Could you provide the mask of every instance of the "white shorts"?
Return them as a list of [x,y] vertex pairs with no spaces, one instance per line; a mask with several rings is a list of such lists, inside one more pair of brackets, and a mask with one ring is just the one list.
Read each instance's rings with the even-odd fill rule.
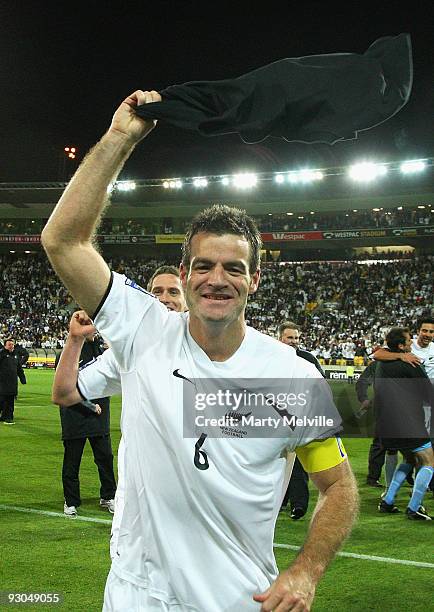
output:
[[103,612],[181,612],[183,608],[179,605],[169,605],[162,601],[148,595],[148,590],[120,578],[111,570],[110,571],[107,578],[104,595]]

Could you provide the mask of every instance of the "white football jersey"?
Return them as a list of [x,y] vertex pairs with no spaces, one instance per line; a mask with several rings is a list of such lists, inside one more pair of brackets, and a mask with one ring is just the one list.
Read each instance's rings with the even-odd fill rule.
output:
[[411,352],[421,359],[423,360],[422,366],[424,369],[428,377],[434,382],[434,342],[431,342],[426,348],[420,347],[417,341],[417,337],[413,338]]
[[[268,588],[278,574],[273,549],[274,526],[288,479],[286,454],[316,438],[334,434],[337,428],[324,428],[313,438],[311,429],[300,424],[288,438],[207,438],[201,441],[183,436],[183,386],[185,379],[272,379],[321,378],[320,374],[312,364],[296,356],[295,350],[249,327],[239,349],[226,362],[213,362],[193,339],[188,331],[188,313],[169,312],[156,298],[122,275],[113,273],[110,288],[94,319],[97,329],[109,343],[120,372],[123,402],[121,425],[124,444],[124,503],[116,554],[111,570],[120,578],[146,589],[151,597],[189,612],[222,612],[257,611],[260,606],[252,600],[252,595]],[[91,397],[94,393],[81,373],[79,385],[84,397]],[[116,386],[113,379],[107,385],[107,390]],[[198,444],[202,461],[197,464]]]

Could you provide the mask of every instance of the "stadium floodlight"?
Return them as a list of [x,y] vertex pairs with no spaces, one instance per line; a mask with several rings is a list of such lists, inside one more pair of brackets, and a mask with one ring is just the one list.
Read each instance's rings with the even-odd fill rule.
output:
[[292,184],[301,183],[308,183],[323,179],[324,175],[322,171],[316,170],[307,169],[303,169],[299,171],[292,171],[287,174],[287,181]]
[[401,172],[404,174],[408,174],[415,173],[423,171],[426,167],[426,164],[424,160],[408,160],[410,161],[403,162],[400,167]]
[[275,175],[274,179],[276,183],[280,184],[284,183],[284,175],[281,173],[279,173]]
[[293,216],[294,213],[292,212],[287,212],[286,215],[291,216]]
[[168,180],[165,180],[162,184],[162,186],[166,189],[177,189],[181,188],[183,184],[181,180],[177,179],[172,179]]
[[404,207],[401,206],[397,207],[397,210],[403,210],[403,208]]
[[64,151],[68,158],[71,159],[75,159],[77,150],[76,147],[71,147],[67,146],[69,147],[64,147]]
[[387,167],[382,164],[377,164],[369,162],[363,162],[361,163],[355,164],[349,168],[349,176],[354,180],[360,182],[368,182],[373,180],[381,176],[384,176],[387,172]]
[[133,181],[121,181],[116,183],[116,189],[119,191],[125,191],[123,192],[131,191],[135,190],[137,184]]
[[320,180],[324,177],[323,173],[319,171],[313,171],[309,169],[304,169],[299,172],[299,178],[300,182],[305,183],[314,182],[312,181]]
[[208,181],[206,178],[202,177],[198,177],[193,179],[193,185],[197,188],[203,188],[207,186],[208,185]]
[[298,183],[299,181],[299,173],[297,172],[289,172],[287,176],[287,181],[292,184]]
[[425,209],[425,206],[423,205],[418,205],[417,208],[420,209]]
[[256,186],[257,182],[257,178],[256,174],[250,173],[244,173],[238,174],[233,176],[233,183],[235,187],[242,189],[247,189]]
[[226,186],[230,184],[230,180],[228,176],[227,178],[226,176],[221,179],[222,184]]

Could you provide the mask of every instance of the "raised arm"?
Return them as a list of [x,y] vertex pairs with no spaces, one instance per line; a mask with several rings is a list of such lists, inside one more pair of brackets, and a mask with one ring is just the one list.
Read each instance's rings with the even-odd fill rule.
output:
[[105,293],[110,279],[110,270],[94,245],[94,235],[103,211],[107,204],[109,186],[113,183],[137,144],[153,129],[155,122],[143,120],[136,115],[134,110],[136,106],[161,100],[161,96],[155,91],[150,92],[138,90],[125,99],[114,114],[110,128],[85,158],[65,190],[42,233],[41,242],[53,267],[78,304],[90,314],[94,313]]
[[82,402],[83,399],[77,389],[77,384],[79,361],[81,351],[86,337],[95,334],[96,330],[87,314],[83,310],[73,314],[70,323],[68,336],[59,361],[57,366],[52,389],[52,399],[53,403],[63,406],[70,406]]

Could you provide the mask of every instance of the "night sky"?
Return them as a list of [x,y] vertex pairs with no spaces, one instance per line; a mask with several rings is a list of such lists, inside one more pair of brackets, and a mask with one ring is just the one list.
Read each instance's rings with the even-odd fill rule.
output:
[[236,134],[207,138],[162,124],[135,151],[124,172],[123,178],[150,178],[197,175],[245,170],[270,172],[304,164],[322,167],[345,164],[364,157],[386,161],[433,156],[433,124],[434,4],[427,1],[404,3],[403,8],[390,8],[398,2],[369,4],[349,2],[343,9],[342,2],[263,2],[260,9],[254,9],[255,3],[189,2],[158,0],[154,2],[15,2],[0,2],[0,182],[60,180],[64,145],[73,145],[79,148],[78,160],[104,133],[119,102],[136,88],[157,89],[192,80],[210,80],[234,77],[279,59],[314,54],[342,52],[363,53],[377,38],[407,32],[412,36],[414,71],[413,91],[409,103],[385,124],[359,134],[358,140],[328,145],[311,145],[268,139],[257,145],[245,145]]

